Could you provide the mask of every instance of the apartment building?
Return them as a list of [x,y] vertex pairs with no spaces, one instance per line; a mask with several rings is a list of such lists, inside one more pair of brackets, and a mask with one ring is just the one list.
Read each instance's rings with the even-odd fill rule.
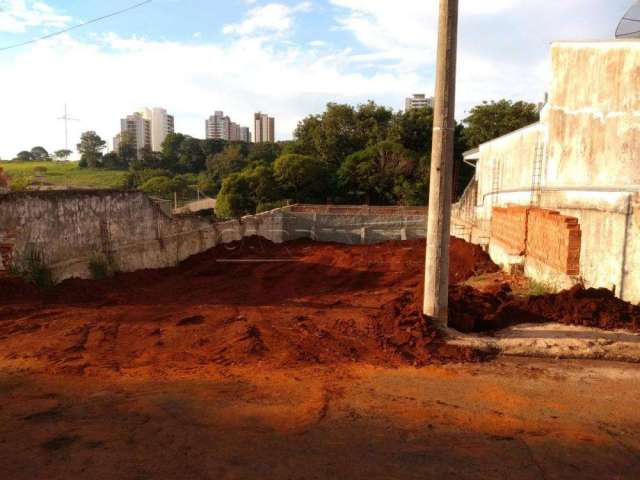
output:
[[166,110],[162,108],[154,107],[156,108],[144,108],[141,112],[142,116],[150,122],[151,132],[151,146],[152,150],[158,152],[162,150],[162,145],[167,135],[175,132],[175,126],[174,117],[168,114]]
[[135,114],[129,115],[125,118],[121,119],[120,133],[114,138],[114,150],[118,151],[124,135],[126,135],[133,144],[137,151],[144,148],[151,148],[152,144],[151,121],[147,119],[140,113],[136,112]]
[[271,143],[275,142],[275,119],[265,114],[259,112],[254,115],[254,139],[255,143],[265,143],[269,142]]
[[434,97],[428,97],[424,94],[414,94],[413,96],[405,99],[405,111],[409,111],[413,109],[416,109],[428,107],[433,108],[434,104]]
[[206,139],[212,139],[230,141],[235,141],[250,142],[251,138],[248,127],[243,127],[236,123],[231,121],[230,117],[225,115],[223,111],[216,111],[213,116],[211,116],[205,121]]

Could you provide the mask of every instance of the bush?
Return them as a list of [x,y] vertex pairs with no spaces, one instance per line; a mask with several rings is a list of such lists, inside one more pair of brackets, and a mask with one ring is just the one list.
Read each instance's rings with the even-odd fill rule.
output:
[[107,278],[112,275],[112,268],[108,259],[103,254],[98,252],[94,252],[89,259],[89,269],[91,276],[94,280],[102,280]]
[[54,285],[51,271],[45,261],[43,252],[36,247],[30,246],[26,250],[21,260],[13,265],[11,269],[12,273],[23,278],[26,282],[31,283],[41,288],[48,288]]

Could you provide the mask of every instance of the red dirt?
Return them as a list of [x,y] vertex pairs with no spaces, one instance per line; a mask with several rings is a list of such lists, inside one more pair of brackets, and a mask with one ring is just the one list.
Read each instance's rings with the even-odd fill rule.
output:
[[[424,241],[397,242],[368,246],[349,246],[299,241],[278,245],[256,237],[237,243],[221,246],[192,258],[176,268],[121,274],[104,281],[70,280],[46,292],[14,279],[0,279],[0,334],[0,365],[28,370],[79,373],[146,368],[150,371],[195,370],[212,363],[225,365],[267,362],[277,365],[363,361],[378,365],[419,364],[441,360],[475,360],[474,352],[447,348],[419,312],[417,298],[424,265]],[[481,249],[456,239],[452,240],[451,281],[464,281],[472,276],[497,269]]]
[[[15,279],[0,279],[0,367],[33,371],[80,373],[138,371],[146,369],[150,374],[200,370],[209,365],[229,365],[259,362],[280,366],[361,361],[375,365],[424,364],[436,361],[466,361],[480,358],[474,351],[448,348],[420,312],[424,257],[424,241],[394,242],[369,246],[350,246],[299,241],[276,245],[257,237],[238,243],[223,245],[186,261],[177,268],[121,274],[104,281],[69,280],[46,292]],[[552,321],[609,328],[624,327],[639,330],[640,308],[621,302],[605,291],[575,289],[561,294],[523,300],[513,295],[508,285],[487,293],[459,284],[474,276],[498,270],[481,248],[453,238],[451,244],[451,282],[450,315],[451,326],[465,332],[492,330],[516,323]]]

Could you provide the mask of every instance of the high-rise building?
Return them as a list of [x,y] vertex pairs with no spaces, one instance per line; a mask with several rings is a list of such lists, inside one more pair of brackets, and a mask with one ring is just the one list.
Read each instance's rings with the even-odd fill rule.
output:
[[206,133],[206,139],[226,140],[230,140],[230,130],[231,122],[229,117],[224,115],[224,112],[220,111],[216,111],[213,116],[211,116],[205,121]]
[[275,142],[275,119],[265,114],[259,112],[254,115],[254,139],[255,143],[265,143],[269,142],[271,143]]
[[240,141],[247,143],[251,143],[252,139],[251,133],[249,128],[247,127],[241,127],[240,130]]
[[409,111],[413,109],[423,108],[428,107],[433,108],[434,102],[434,97],[428,97],[424,94],[415,94],[411,97],[405,99],[405,111]]
[[120,133],[114,139],[114,150],[118,150],[123,137],[121,136],[126,135],[133,144],[137,151],[144,148],[151,148],[151,121],[144,118],[141,113],[135,113],[120,120],[121,124]]
[[163,142],[167,136],[175,131],[174,117],[168,114],[166,110],[161,108],[156,107],[154,108],[144,108],[141,113],[144,118],[150,121],[151,127],[151,146],[152,150],[157,152],[161,151]]
[[243,127],[236,123],[231,121],[230,117],[224,115],[224,112],[220,111],[216,111],[213,116],[209,117],[205,122],[206,132],[206,139],[213,139],[231,141],[237,141],[250,142],[250,134],[247,139],[246,132],[250,131],[247,127]]

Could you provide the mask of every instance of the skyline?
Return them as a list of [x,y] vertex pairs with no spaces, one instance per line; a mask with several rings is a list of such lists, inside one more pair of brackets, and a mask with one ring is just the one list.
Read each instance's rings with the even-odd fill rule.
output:
[[[214,110],[230,111],[241,124],[249,125],[255,111],[267,111],[278,119],[278,140],[290,139],[297,122],[308,115],[321,113],[328,101],[356,104],[371,100],[396,110],[402,109],[405,97],[418,93],[432,94],[436,12],[435,0],[389,2],[382,0],[328,0],[271,2],[256,0],[233,0],[214,8],[204,0],[155,0],[150,4],[121,16],[46,41],[0,54],[3,77],[0,158],[13,158],[17,152],[39,144],[52,151],[64,147],[64,123],[58,120],[67,102],[70,114],[81,120],[70,125],[70,144],[74,147],[82,131],[94,130],[106,140],[118,133],[118,120],[124,112],[135,111],[142,105],[161,105],[176,116],[176,131],[201,138],[202,120]],[[502,98],[540,102],[548,88],[549,43],[554,40],[612,39],[618,21],[629,5],[629,1],[566,0],[560,5],[549,5],[541,0],[496,0],[491,2],[461,1],[458,119],[473,105]],[[130,0],[113,0],[107,8],[103,2],[87,1],[80,5],[67,1],[0,0],[0,46],[27,40],[130,5]],[[509,24],[508,38],[495,27],[496,22]]]

